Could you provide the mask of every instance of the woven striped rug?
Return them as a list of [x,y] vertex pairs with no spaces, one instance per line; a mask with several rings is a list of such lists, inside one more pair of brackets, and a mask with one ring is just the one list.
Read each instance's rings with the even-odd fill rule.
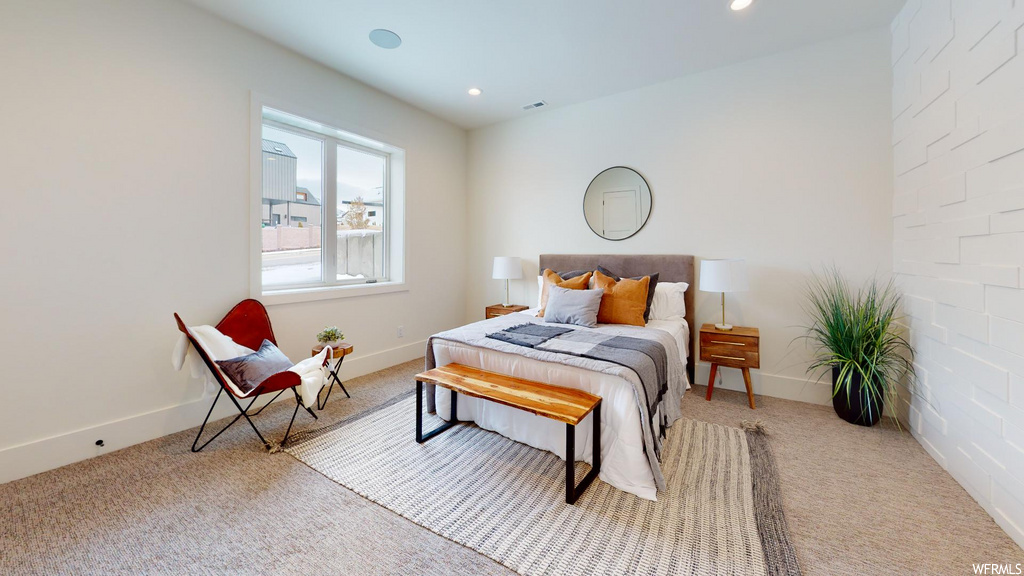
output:
[[[471,548],[522,574],[666,574],[791,575],[800,574],[782,513],[775,470],[763,431],[739,429],[683,419],[669,429],[663,452],[663,469],[669,487],[652,503],[596,480],[573,506],[564,503],[564,463],[558,457],[469,424],[460,425],[423,444],[414,442],[415,397],[404,396],[325,428],[301,434],[286,452],[343,486],[444,537]],[[590,466],[576,463],[577,482]],[[440,422],[431,416],[423,422],[426,430]]]

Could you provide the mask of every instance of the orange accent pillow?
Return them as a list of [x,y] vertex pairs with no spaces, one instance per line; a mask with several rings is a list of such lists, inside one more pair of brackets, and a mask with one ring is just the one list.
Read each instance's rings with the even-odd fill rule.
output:
[[612,278],[598,271],[595,274],[595,289],[604,289],[597,319],[598,323],[609,324],[622,324],[640,326],[645,326],[644,316],[650,277],[645,276],[639,280],[624,278],[617,282]]
[[589,284],[592,274],[591,272],[564,281],[558,274],[549,269],[545,269],[543,275],[544,280],[541,298],[541,308],[538,313],[538,317],[543,317],[548,298],[549,286],[553,285],[567,289],[580,290],[585,290],[589,288]]

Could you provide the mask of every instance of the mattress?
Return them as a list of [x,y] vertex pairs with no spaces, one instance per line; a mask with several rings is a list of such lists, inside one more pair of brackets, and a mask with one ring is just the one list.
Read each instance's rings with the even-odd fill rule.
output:
[[[555,363],[538,360],[449,340],[435,339],[432,344],[436,365],[458,363],[494,372],[586,391],[603,398],[601,439],[602,451],[602,467],[600,479],[622,490],[650,500],[657,500],[657,487],[644,447],[641,422],[632,384],[618,376]],[[494,431],[512,439],[565,458],[565,424],[485,400],[459,396],[458,417],[460,421],[472,421],[482,428]],[[681,319],[653,321],[647,327],[668,332],[676,342],[680,361],[686,365],[689,333],[687,322]],[[575,429],[576,459],[591,464],[593,445],[591,415]],[[450,413],[450,392],[439,388],[435,390],[436,413],[447,419]],[[670,382],[670,386],[679,386],[679,395],[690,386],[683,369],[682,382]]]

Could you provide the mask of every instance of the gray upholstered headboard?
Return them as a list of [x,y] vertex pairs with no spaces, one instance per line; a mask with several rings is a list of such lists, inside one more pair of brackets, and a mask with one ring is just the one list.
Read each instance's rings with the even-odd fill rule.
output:
[[692,383],[694,376],[693,372],[696,360],[695,351],[695,339],[698,333],[695,324],[695,316],[694,293],[696,289],[694,263],[694,256],[665,254],[657,255],[604,255],[586,254],[580,255],[542,254],[539,258],[539,270],[550,269],[556,271],[593,270],[599,265],[622,276],[629,277],[660,273],[659,280],[669,282],[686,282],[691,285],[685,294],[686,313],[685,320],[689,326],[690,340],[688,346],[690,351],[687,372]]

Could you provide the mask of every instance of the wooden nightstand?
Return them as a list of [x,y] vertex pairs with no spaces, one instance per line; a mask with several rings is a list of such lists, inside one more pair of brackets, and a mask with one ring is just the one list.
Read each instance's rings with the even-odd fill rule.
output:
[[750,408],[755,410],[755,404],[749,369],[759,369],[759,332],[758,328],[742,327],[735,327],[730,331],[718,331],[713,324],[703,324],[700,333],[700,360],[711,363],[710,375],[706,400],[711,400],[715,379],[719,366],[737,368],[741,369],[746,387]]
[[485,318],[489,319],[495,317],[523,311],[528,309],[528,306],[518,305],[513,305],[505,306],[501,304],[498,304],[486,307]]

